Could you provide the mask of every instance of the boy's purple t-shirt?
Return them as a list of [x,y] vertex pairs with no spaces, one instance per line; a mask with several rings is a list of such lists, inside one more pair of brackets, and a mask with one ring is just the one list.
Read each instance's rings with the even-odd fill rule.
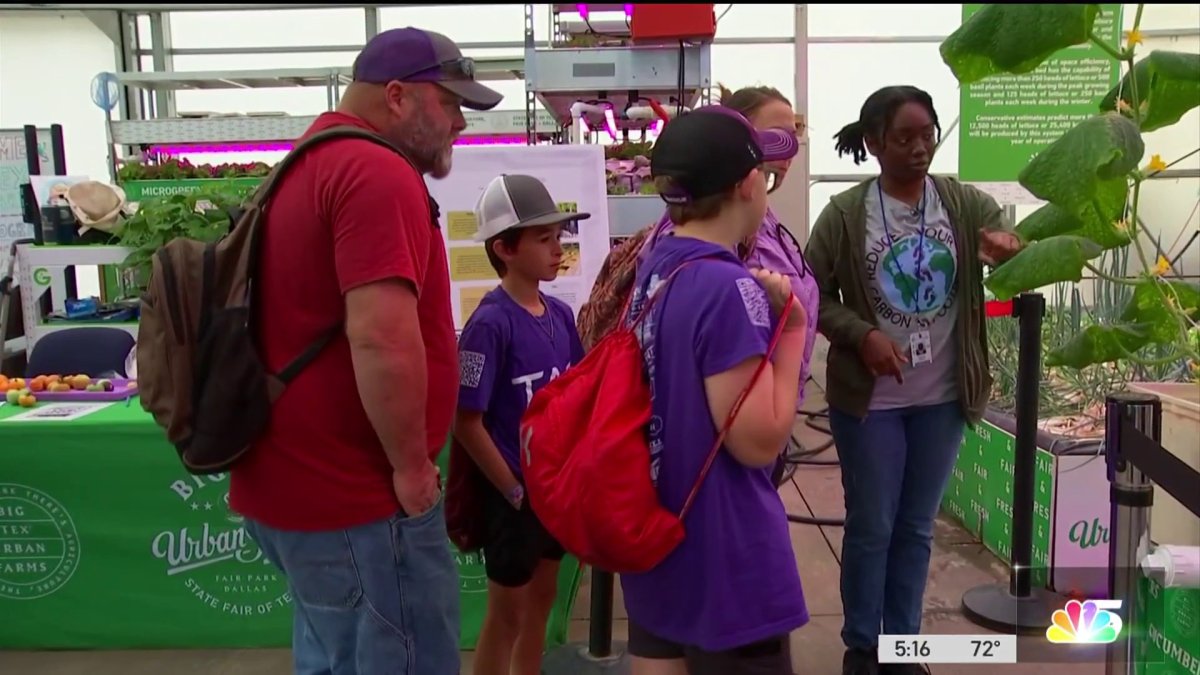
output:
[[[629,618],[660,638],[710,651],[721,651],[786,634],[808,622],[808,615],[791,543],[784,506],[770,478],[771,468],[749,469],[722,448],[684,521],[685,539],[658,567],[646,573],[620,576]],[[685,237],[664,236],[638,268],[629,318],[637,314],[646,299],[681,262],[695,260],[669,283],[638,331],[652,394],[652,416],[648,432],[652,472],[662,506],[678,514],[717,436],[704,388],[704,379],[728,370],[751,357],[765,355],[776,322],[763,289],[733,253],[713,244]],[[713,255],[719,260],[698,260]]]
[[583,350],[571,308],[561,300],[541,294],[546,310],[541,317],[536,317],[514,301],[502,287],[497,286],[485,296],[466,324],[459,340],[460,384],[458,404],[459,409],[483,412],[483,425],[518,480],[522,479],[519,455],[519,429],[520,421],[534,393],[583,358]]
[[[805,348],[800,375],[800,393],[797,404],[798,411],[803,405],[805,385],[811,371],[811,358],[816,338],[819,303],[819,287],[799,245],[778,219],[770,208],[756,234],[754,245],[745,262],[748,267],[757,267],[789,276],[793,292],[808,317]],[[673,230],[674,226],[668,215],[664,214],[648,236],[640,254],[640,260],[645,260],[656,243]]]

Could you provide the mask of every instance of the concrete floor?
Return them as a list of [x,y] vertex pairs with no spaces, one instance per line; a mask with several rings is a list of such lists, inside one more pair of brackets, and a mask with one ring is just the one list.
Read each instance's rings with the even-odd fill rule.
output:
[[[0,675],[286,675],[291,672],[288,650],[236,650],[230,651],[50,652],[0,652]],[[791,536],[812,617],[811,623],[791,636],[796,675],[832,675],[840,672],[843,648],[839,636],[842,609],[839,594],[839,565],[842,532],[840,528],[792,525]],[[971,624],[960,614],[962,592],[979,585],[1007,580],[1007,568],[964,531],[941,519],[937,527],[925,603],[924,634],[985,634],[989,632]],[[799,467],[794,482],[780,489],[790,513],[836,518],[843,514],[843,496],[837,467]],[[1015,675],[1103,675],[1104,663],[1095,657],[1072,655],[1062,660],[1058,663],[1025,663],[991,668]],[[572,641],[587,641],[590,584],[584,579],[569,633]],[[933,665],[934,675],[986,673],[988,666]],[[615,606],[614,639],[623,640],[626,634],[626,622],[618,586]],[[1020,639],[1019,652],[1025,654],[1036,648],[1044,662],[1047,645],[1040,637]],[[798,424],[799,437],[809,447],[817,447],[828,438]],[[464,653],[462,674],[471,673],[472,653]],[[818,408],[819,392],[813,391],[808,408]],[[815,459],[834,459],[832,449]]]

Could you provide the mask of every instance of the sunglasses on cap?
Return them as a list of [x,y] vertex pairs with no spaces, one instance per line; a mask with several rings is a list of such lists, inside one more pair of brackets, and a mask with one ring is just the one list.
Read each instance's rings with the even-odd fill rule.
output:
[[[476,71],[475,62],[471,57],[461,57],[453,60],[441,62],[437,66],[412,72],[400,78],[395,78],[399,81],[451,81],[474,80]],[[436,77],[429,77],[436,73]]]
[[457,59],[440,63],[438,68],[444,79],[451,80],[475,80],[476,70],[474,59],[467,57],[462,57]]

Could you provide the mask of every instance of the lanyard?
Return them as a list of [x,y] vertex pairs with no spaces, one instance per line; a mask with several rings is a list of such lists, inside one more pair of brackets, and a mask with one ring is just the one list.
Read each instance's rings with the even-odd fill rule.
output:
[[[775,222],[775,236],[782,250],[789,261],[796,270],[798,278],[805,279],[811,270],[798,242],[788,229],[781,222]],[[789,247],[784,243],[783,235],[786,235],[792,244],[791,251],[789,251]],[[795,264],[797,259],[799,260],[799,265]],[[789,255],[793,250],[795,255]]]
[[[924,249],[926,230],[927,185],[923,182],[923,190],[922,199],[919,206],[920,214],[920,231],[916,251],[914,255],[914,267],[912,277],[919,283],[922,263],[925,254]],[[881,215],[884,232],[892,259],[895,261],[901,272],[905,271],[900,259],[895,250],[893,238],[887,223],[886,207],[880,181],[876,181],[879,199]],[[909,288],[905,290],[912,291],[918,314],[923,311],[920,305],[920,296],[916,289]]]

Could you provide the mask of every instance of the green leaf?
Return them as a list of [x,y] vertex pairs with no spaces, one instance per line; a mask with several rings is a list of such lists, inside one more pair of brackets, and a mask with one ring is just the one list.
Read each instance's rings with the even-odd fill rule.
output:
[[1121,315],[1121,321],[1140,324],[1146,327],[1148,340],[1156,343],[1167,344],[1182,342],[1183,338],[1175,311],[1169,308],[1164,298],[1164,294],[1180,310],[1194,319],[1200,314],[1200,286],[1181,281],[1169,281],[1158,278],[1148,278],[1139,282]]
[[1094,364],[1113,362],[1123,359],[1145,346],[1149,341],[1144,328],[1134,325],[1118,325],[1108,326],[1092,325],[1076,335],[1064,345],[1050,351],[1046,356],[1045,363],[1047,367],[1065,367],[1081,369]]
[[1128,186],[1124,178],[1111,180],[1098,182],[1096,198],[1077,215],[1055,204],[1046,204],[1024,219],[1015,229],[1026,241],[1037,241],[1051,237],[1068,234],[1089,238],[1106,250],[1123,246],[1132,241],[1128,230],[1120,229],[1116,224],[1124,213]]
[[1097,198],[1107,204],[1115,198],[1116,188],[1106,182],[1124,180],[1124,176],[1138,167],[1145,150],[1141,135],[1133,122],[1115,113],[1107,113],[1092,117],[1080,123],[1034,157],[1020,173],[1018,179],[1020,184],[1040,199],[1054,203],[1080,218]]
[[1081,280],[1085,262],[1100,256],[1103,250],[1098,244],[1082,237],[1066,235],[1053,237],[1031,243],[1015,256],[992,272],[985,281],[985,285],[999,301],[1005,301],[1022,292],[1032,290],[1055,283],[1068,281],[1077,282]]
[[967,20],[941,44],[940,51],[943,60],[961,84],[969,84],[999,73],[1022,74],[1031,72],[1058,50],[1086,42],[1100,9],[1098,4],[1048,4],[987,4]]
[[[1137,62],[1132,71],[1138,97],[1144,106],[1141,116],[1141,128],[1145,133],[1177,123],[1188,111],[1200,106],[1200,54],[1162,51],[1154,51]],[[1115,111],[1118,91],[1126,104],[1132,106],[1133,88],[1131,84],[1131,73],[1127,73],[1119,85],[1110,91],[1100,104],[1101,111]]]

